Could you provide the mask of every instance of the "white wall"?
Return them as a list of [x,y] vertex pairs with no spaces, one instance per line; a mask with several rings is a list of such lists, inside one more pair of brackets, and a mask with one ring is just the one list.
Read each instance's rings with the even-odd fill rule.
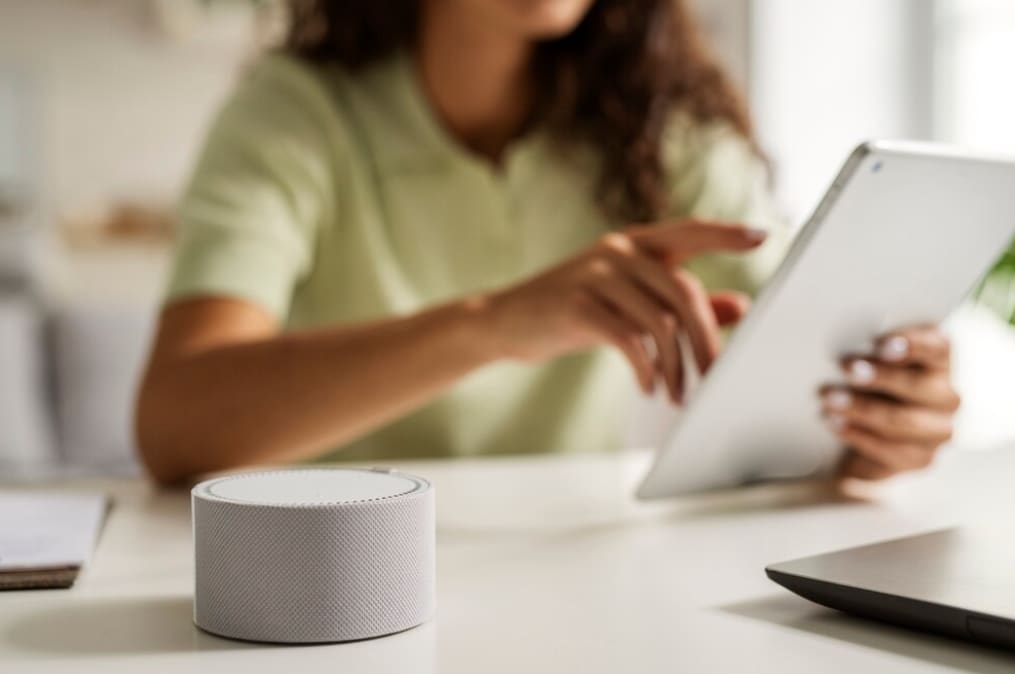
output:
[[1015,154],[1015,88],[1011,84],[1011,73],[1015,58],[1015,3],[1010,0],[936,0],[939,7],[935,31],[941,50],[936,90],[936,108],[941,112],[937,131],[943,139],[989,152]]
[[252,51],[254,32],[249,5],[223,3],[211,15],[200,0],[0,0],[0,91],[8,92],[0,98],[0,123],[17,130],[0,134],[0,180],[5,185],[27,182],[27,210],[17,220],[32,225],[17,237],[0,236],[0,267],[28,268],[49,294],[75,301],[95,299],[149,303],[161,295],[166,256],[164,250],[136,246],[72,251],[61,245],[56,225],[63,220],[102,217],[108,208],[124,201],[157,208],[170,207],[187,177],[208,123]]
[[699,18],[713,43],[714,49],[732,77],[741,86],[746,88],[749,74],[749,48],[751,23],[750,0],[696,0],[694,4]]
[[930,133],[928,80],[932,76],[919,29],[929,19],[932,3],[927,0],[839,0],[835,2],[809,2],[798,0],[756,0],[752,4],[750,62],[750,93],[760,138],[775,163],[778,195],[794,221],[799,224],[820,196],[850,149],[863,140],[877,137],[922,138]]
[[186,173],[208,118],[231,83],[246,50],[234,44],[195,44],[169,37],[155,21],[156,2],[137,0],[0,0],[0,71],[16,72],[39,100],[29,103],[38,112],[34,134],[39,146],[29,149],[39,157],[39,185],[48,210],[53,216],[100,206],[111,200],[127,199],[166,203],[172,199]]

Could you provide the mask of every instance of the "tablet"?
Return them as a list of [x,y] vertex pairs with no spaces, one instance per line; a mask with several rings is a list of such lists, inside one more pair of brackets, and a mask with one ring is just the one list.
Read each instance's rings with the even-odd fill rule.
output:
[[1015,160],[968,155],[942,146],[896,142],[875,142],[862,145],[852,153],[784,260],[689,401],[636,494],[647,500],[753,482],[814,476],[833,470],[843,450],[822,422],[817,392],[823,384],[844,379],[837,363],[843,354],[870,351],[873,336],[906,325],[939,323],[959,305],[1005,249],[1015,234]]

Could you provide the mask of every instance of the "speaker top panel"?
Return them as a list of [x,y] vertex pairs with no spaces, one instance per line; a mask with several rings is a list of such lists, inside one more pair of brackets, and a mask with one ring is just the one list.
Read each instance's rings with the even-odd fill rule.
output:
[[381,469],[300,469],[249,473],[229,476],[203,482],[194,488],[194,496],[202,499],[254,505],[292,507],[335,506],[396,498],[429,489],[429,483],[417,477]]

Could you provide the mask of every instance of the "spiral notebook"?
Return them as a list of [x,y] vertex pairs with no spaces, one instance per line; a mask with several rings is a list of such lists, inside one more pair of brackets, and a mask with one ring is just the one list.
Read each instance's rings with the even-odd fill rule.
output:
[[102,494],[37,493],[20,490],[0,490],[0,590],[70,587],[90,557],[97,541],[108,506],[108,498]]

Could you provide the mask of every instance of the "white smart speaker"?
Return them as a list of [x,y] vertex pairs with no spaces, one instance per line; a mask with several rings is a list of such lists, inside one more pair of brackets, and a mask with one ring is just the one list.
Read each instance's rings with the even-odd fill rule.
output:
[[425,479],[397,472],[377,469],[298,469],[240,474],[204,481],[191,490],[196,572],[194,620],[201,629],[226,637],[253,641],[299,643],[348,641],[380,636],[406,630],[427,620],[433,613],[435,601],[435,530],[434,491]]

